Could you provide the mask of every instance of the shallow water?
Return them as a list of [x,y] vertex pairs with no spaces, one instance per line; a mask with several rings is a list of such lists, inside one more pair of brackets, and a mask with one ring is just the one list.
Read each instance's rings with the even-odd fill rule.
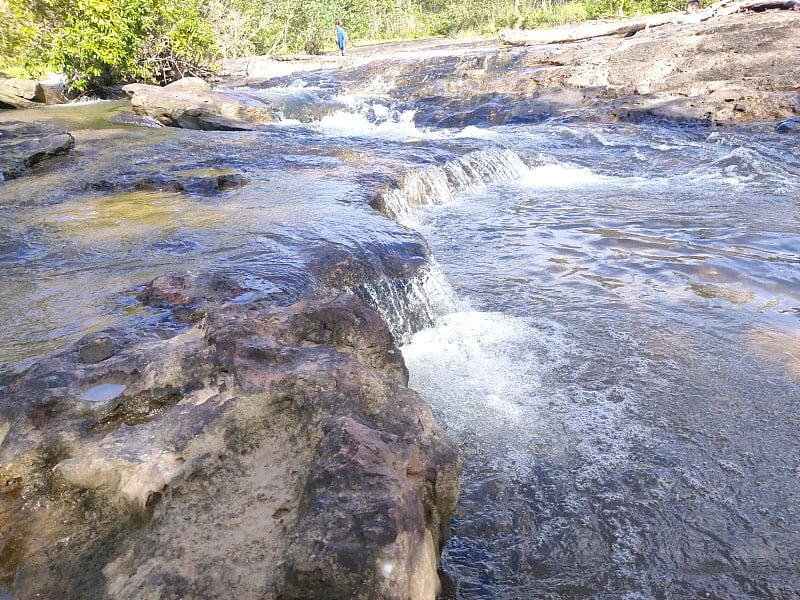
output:
[[[423,241],[418,235],[369,208],[377,184],[364,176],[364,164],[384,178],[396,170],[396,151],[384,142],[386,164],[374,158],[371,139],[353,147],[304,127],[280,126],[257,132],[206,132],[114,125],[109,120],[127,108],[123,103],[101,102],[91,104],[12,112],[3,118],[48,120],[65,127],[76,136],[75,150],[24,177],[2,183],[0,199],[0,368],[21,369],[41,354],[58,350],[88,333],[112,327],[156,326],[167,316],[141,306],[135,295],[155,276],[174,271],[218,271],[232,276],[261,297],[284,303],[328,291],[333,287],[314,266],[326,262],[364,260],[380,279],[384,258],[415,255]],[[249,183],[233,190],[205,190],[198,180],[232,173],[241,174]],[[168,182],[176,180],[186,183],[186,192],[173,190]],[[137,189],[138,181],[157,180],[152,189]]]
[[420,210],[415,216],[442,268],[463,299],[464,310],[442,318],[434,329],[420,332],[404,350],[413,381],[465,453],[464,489],[444,558],[444,569],[454,582],[449,595],[460,598],[790,598],[800,591],[800,415],[800,190],[800,165],[791,150],[793,141],[775,136],[768,127],[729,131],[693,130],[662,126],[576,128],[549,124],[533,128],[496,128],[496,141],[514,149],[528,164],[517,180],[472,190],[450,204]]
[[[200,269],[230,273],[258,295],[281,303],[330,290],[313,265],[338,258],[370,264],[379,274],[387,257],[412,259],[424,236],[435,257],[429,276],[403,286],[378,276],[360,291],[382,311],[401,342],[413,385],[433,407],[438,419],[461,448],[465,464],[463,490],[443,558],[448,598],[792,598],[800,588],[800,416],[800,169],[794,137],[774,135],[770,124],[723,130],[660,124],[614,125],[546,120],[534,125],[491,127],[479,122],[460,129],[424,129],[416,124],[414,111],[392,100],[392,82],[378,79],[357,95],[318,74],[296,77],[288,87],[255,90],[285,109],[284,121],[260,132],[194,132],[115,125],[109,120],[124,108],[111,102],[14,116],[58,121],[76,133],[76,149],[54,169],[3,184],[0,200],[0,365],[18,370],[42,354],[62,349],[86,333],[110,327],[156,326],[167,317],[137,302],[135,293],[151,278],[171,270]],[[249,178],[245,187],[218,193],[96,189],[86,182],[122,182],[164,172],[186,177],[236,172]],[[416,333],[415,311],[441,315],[433,326]],[[380,194],[394,221],[367,206]]]

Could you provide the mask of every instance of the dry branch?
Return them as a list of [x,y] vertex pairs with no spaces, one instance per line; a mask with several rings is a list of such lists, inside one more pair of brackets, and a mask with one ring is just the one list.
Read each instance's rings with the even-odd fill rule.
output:
[[546,30],[525,30],[511,29],[501,30],[498,37],[502,43],[516,46],[535,45],[575,41],[605,36],[629,34],[668,24],[697,23],[716,17],[750,10],[757,11],[772,9],[800,9],[800,0],[747,0],[740,2],[733,2],[722,0],[701,11],[693,13],[673,12],[636,19],[614,22],[590,22]]

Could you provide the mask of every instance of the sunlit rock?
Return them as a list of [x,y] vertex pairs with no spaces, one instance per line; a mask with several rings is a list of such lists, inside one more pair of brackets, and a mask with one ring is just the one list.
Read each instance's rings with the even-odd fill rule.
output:
[[137,598],[166,596],[315,598],[321,586],[342,597],[434,598],[437,588],[436,560],[459,492],[460,468],[456,447],[437,426],[427,405],[408,387],[406,366],[382,318],[354,295],[339,295],[282,307],[231,302],[243,289],[226,278],[170,276],[156,279],[141,297],[150,304],[178,308],[203,307],[204,320],[167,339],[109,334],[114,354],[83,344],[46,359],[7,383],[0,411],[0,476],[3,486],[28,501],[6,516],[13,525],[0,531],[0,546],[15,543],[6,532],[23,531],[35,520],[38,539],[47,543],[21,547],[13,556],[15,592],[22,596]]
[[8,77],[0,72],[0,109],[17,108],[15,109],[33,108],[50,104],[57,104],[65,102],[66,81],[64,77],[59,75],[51,75],[39,81],[12,77]]
[[275,115],[269,104],[254,96],[238,92],[213,91],[208,84],[196,78],[185,78],[164,87],[142,84],[130,84],[123,87],[131,102],[135,114],[153,117],[165,125],[196,129],[221,130],[244,130],[253,129],[260,125],[275,122]]

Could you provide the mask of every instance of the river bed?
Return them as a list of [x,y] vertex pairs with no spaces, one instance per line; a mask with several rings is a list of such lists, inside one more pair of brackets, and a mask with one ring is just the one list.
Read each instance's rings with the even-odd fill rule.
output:
[[[386,81],[365,96],[320,85],[316,74],[312,85],[298,76],[290,86],[259,91],[288,109],[282,122],[261,132],[213,133],[114,125],[110,118],[126,109],[115,102],[20,113],[14,118],[43,118],[75,131],[77,147],[60,167],[2,184],[0,319],[0,371],[13,372],[91,332],[110,327],[172,327],[161,312],[140,306],[135,295],[150,278],[177,269],[211,269],[238,276],[254,293],[283,303],[327,291],[312,265],[337,253],[373,264],[426,244],[432,252],[430,278],[398,300],[396,288],[373,281],[361,290],[392,324],[411,373],[411,385],[431,404],[439,421],[460,446],[465,465],[463,489],[442,563],[447,598],[791,598],[800,590],[800,411],[800,167],[792,137],[776,135],[770,123],[731,128],[661,123],[615,124],[553,119],[533,124],[424,129],[414,122],[414,110],[385,94]],[[124,182],[146,173],[179,173],[181,177],[234,172],[248,177],[243,188],[211,194],[155,190],[110,191],[86,182]],[[401,182],[385,198],[393,220],[369,207],[385,181]],[[290,112],[298,97],[325,106],[310,116]],[[421,307],[436,320],[427,328],[411,313]]]
[[404,349],[414,385],[434,406],[446,429],[459,440],[467,464],[462,499],[443,561],[457,598],[790,598],[800,589],[800,514],[800,444],[797,437],[800,394],[800,198],[797,161],[768,126],[728,130],[698,129],[664,125],[574,127],[548,123],[536,128],[495,128],[496,139],[522,156],[527,167],[516,181],[471,190],[450,204],[417,212],[417,224],[462,300],[463,310],[442,318],[435,328],[420,332]]

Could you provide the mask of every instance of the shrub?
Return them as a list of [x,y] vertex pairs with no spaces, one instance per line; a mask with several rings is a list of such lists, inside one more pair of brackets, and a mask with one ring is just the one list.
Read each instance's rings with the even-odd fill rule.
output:
[[116,84],[124,81],[169,82],[188,74],[198,74],[207,69],[213,56],[214,38],[212,30],[199,13],[200,0],[184,0],[178,4],[166,0],[40,0],[37,5],[39,26],[32,38],[25,58],[30,71],[34,72],[48,66],[69,76],[72,88],[79,91]]

